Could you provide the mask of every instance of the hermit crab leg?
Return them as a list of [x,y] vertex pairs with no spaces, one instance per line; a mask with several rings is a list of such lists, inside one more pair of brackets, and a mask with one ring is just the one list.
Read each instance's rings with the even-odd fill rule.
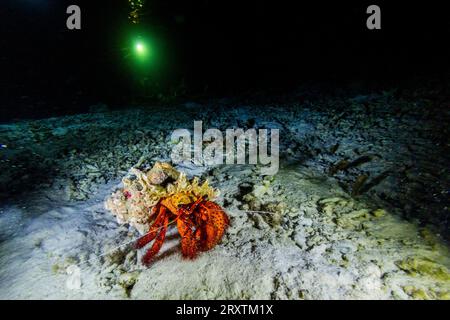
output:
[[163,215],[161,209],[162,207],[158,205],[159,212],[154,222],[150,228],[149,232],[139,239],[138,240],[136,244],[136,248],[140,249],[153,240],[154,240],[158,233],[158,232],[161,228],[162,224],[164,220],[163,220],[165,213]]
[[163,220],[162,227],[160,232],[156,238],[152,246],[146,253],[142,258],[142,262],[144,265],[148,265],[151,261],[151,260],[160,250],[164,241],[167,229],[169,218],[164,207],[161,207],[160,211],[163,216]]
[[181,236],[181,248],[183,256],[191,259],[195,257],[198,250],[197,243],[193,229],[193,225],[188,216],[180,216],[180,217],[177,221],[177,227],[179,232]]

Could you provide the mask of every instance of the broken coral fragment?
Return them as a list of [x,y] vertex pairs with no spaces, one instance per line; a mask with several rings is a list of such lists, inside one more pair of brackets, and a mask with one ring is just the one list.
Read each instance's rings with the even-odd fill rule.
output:
[[434,279],[442,281],[450,281],[450,273],[446,267],[427,258],[415,257],[409,257],[409,258],[397,262],[396,265],[401,269],[409,274],[413,275],[413,276],[417,275],[428,276]]

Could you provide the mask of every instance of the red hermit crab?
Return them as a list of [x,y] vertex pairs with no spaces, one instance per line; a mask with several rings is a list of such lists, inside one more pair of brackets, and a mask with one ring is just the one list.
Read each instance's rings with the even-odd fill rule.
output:
[[182,255],[187,258],[195,258],[198,252],[211,249],[221,240],[229,223],[229,218],[221,207],[212,201],[218,192],[209,186],[207,181],[200,185],[198,178],[188,180],[186,175],[175,170],[170,164],[157,162],[151,170],[144,171],[134,168],[130,171],[130,175],[123,179],[124,188],[117,190],[106,202],[106,208],[112,211],[120,223],[129,223],[137,228],[143,235],[137,242],[136,247],[141,248],[152,241],[154,241],[151,247],[143,257],[142,262],[147,266],[162,247],[169,224],[176,223],[178,231],[181,237],[181,247]]
[[194,258],[199,251],[205,251],[210,249],[216,245],[221,239],[230,220],[220,206],[213,202],[205,200],[199,196],[196,201],[188,204],[180,204],[180,199],[191,197],[185,194],[178,194],[163,199],[155,206],[153,215],[154,221],[150,228],[150,231],[137,242],[137,247],[141,248],[151,241],[155,239],[154,243],[144,256],[142,260],[144,264],[148,264],[156,253],[158,253],[164,241],[167,228],[170,220],[176,221],[178,231],[181,236],[181,248],[183,256],[189,258]]

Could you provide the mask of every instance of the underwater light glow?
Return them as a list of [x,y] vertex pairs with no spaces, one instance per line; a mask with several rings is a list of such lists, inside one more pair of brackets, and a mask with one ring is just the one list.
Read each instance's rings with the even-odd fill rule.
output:
[[145,31],[135,28],[126,32],[122,41],[127,44],[123,47],[122,46],[123,57],[127,62],[133,73],[138,72],[136,73],[143,77],[148,77],[155,74],[164,65],[164,61],[161,58],[161,51],[164,47],[161,43],[157,35],[151,34]]
[[142,54],[145,53],[145,46],[141,43],[137,43],[136,46],[136,50],[138,54]]
[[139,39],[133,42],[133,49],[135,53],[135,56],[140,63],[149,62],[149,58],[151,54],[151,52],[149,44],[141,39]]

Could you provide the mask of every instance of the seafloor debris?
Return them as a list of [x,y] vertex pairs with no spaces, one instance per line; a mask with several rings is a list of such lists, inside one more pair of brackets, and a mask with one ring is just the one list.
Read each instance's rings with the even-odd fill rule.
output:
[[397,266],[404,271],[414,276],[426,276],[431,277],[438,280],[446,281],[450,281],[450,274],[446,267],[435,262],[427,258],[417,257],[410,257],[406,259],[397,262]]
[[355,196],[360,195],[363,187],[367,180],[368,180],[368,176],[364,174],[358,176],[352,186],[352,195]]
[[148,264],[159,251],[164,241],[168,225],[176,222],[178,230],[182,238],[181,245],[183,257],[194,258],[199,251],[206,251],[215,246],[221,239],[229,222],[228,217],[220,206],[211,201],[218,195],[218,191],[209,186],[207,181],[200,185],[198,177],[188,181],[185,174],[174,169],[170,164],[156,162],[152,169],[146,171],[135,168],[131,169],[129,175],[122,180],[124,188],[118,190],[106,200],[105,207],[115,215],[119,223],[128,223],[136,228],[144,236],[138,240],[136,247],[140,248],[155,240],[152,246],[143,258],[143,263]]
[[329,175],[331,176],[335,174],[339,171],[344,170],[347,168],[348,168],[349,162],[346,160],[340,160],[339,162],[332,166],[329,170]]
[[330,167],[329,171],[329,175],[333,175],[340,171],[346,170],[353,167],[356,167],[363,164],[371,161],[374,156],[364,155],[350,162],[350,161],[344,159],[340,161],[334,165]]

